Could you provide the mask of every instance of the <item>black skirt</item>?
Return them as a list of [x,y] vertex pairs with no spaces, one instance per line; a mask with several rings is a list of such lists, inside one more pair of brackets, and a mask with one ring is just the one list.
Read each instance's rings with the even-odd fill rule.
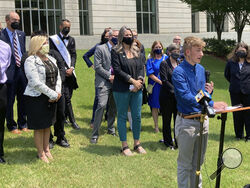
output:
[[41,94],[41,95],[37,97],[25,96],[25,106],[27,117],[27,125],[29,129],[36,130],[48,128],[53,124],[55,123],[56,117],[56,103],[52,103],[48,102],[49,99],[50,98],[43,94]]

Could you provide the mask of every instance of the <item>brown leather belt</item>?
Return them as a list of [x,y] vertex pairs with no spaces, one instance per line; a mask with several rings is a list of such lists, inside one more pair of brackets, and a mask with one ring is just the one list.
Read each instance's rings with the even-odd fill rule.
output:
[[196,120],[200,120],[200,117],[189,118],[185,118],[186,116],[190,116],[189,115],[178,112],[177,111],[177,115],[178,115],[183,118],[188,119]]

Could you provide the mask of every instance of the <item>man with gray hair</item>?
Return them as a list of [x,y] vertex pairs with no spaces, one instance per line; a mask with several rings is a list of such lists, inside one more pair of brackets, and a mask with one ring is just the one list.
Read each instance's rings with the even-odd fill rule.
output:
[[101,125],[103,114],[108,102],[108,115],[107,119],[108,127],[108,134],[115,136],[115,130],[114,126],[116,111],[115,103],[113,98],[112,91],[112,84],[114,79],[114,75],[112,74],[111,59],[111,53],[112,47],[116,45],[117,43],[118,31],[116,30],[110,30],[109,33],[109,39],[107,43],[97,46],[94,56],[95,81],[95,87],[97,88],[98,92],[97,91],[98,103],[97,108],[95,112],[95,118],[93,124],[94,128],[93,126],[92,136],[90,141],[92,144],[96,144],[99,136],[99,129]]

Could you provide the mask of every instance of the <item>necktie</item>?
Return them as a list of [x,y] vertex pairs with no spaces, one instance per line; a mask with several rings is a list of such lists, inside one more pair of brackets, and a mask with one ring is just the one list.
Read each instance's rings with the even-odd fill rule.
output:
[[16,61],[16,64],[19,68],[21,64],[21,59],[18,52],[18,47],[17,43],[16,34],[17,33],[13,32],[13,41],[14,53]]

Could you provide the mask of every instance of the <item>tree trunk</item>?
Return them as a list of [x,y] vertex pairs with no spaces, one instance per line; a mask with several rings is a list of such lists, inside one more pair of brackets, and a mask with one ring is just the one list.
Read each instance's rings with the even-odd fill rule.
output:
[[217,39],[220,41],[221,40],[222,32],[221,30],[217,30],[216,33],[217,31]]
[[239,29],[237,32],[237,40],[239,44],[241,41],[243,30],[244,29]]

